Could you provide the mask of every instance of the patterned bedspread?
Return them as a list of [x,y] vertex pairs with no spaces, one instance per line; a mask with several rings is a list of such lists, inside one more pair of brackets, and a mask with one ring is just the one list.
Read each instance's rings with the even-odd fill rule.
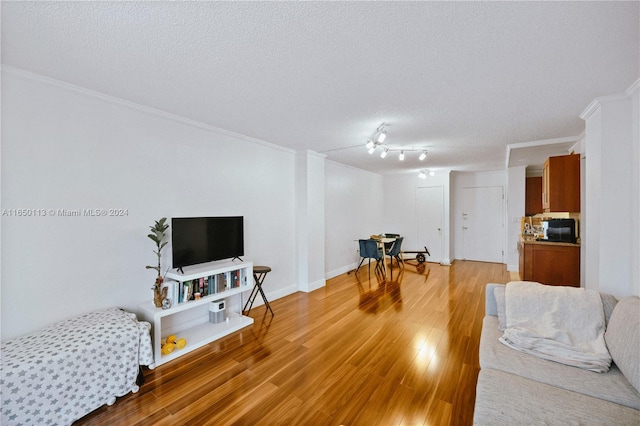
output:
[[116,398],[138,390],[136,383],[140,365],[150,365],[154,363],[150,333],[150,323],[138,322],[135,315],[116,308],[108,308],[57,323],[38,332],[6,341],[1,344],[0,384],[1,388],[1,425],[67,425],[105,404],[112,405]]

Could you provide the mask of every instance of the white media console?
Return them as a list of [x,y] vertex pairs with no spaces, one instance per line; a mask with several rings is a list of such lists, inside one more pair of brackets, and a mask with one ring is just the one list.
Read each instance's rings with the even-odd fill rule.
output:
[[[197,283],[202,278],[234,276],[234,280],[224,280],[226,287],[218,287],[218,292],[212,292],[198,299],[179,302],[177,292],[173,291],[172,307],[165,309],[156,307],[151,301],[140,306],[143,318],[152,324],[154,357],[156,367],[200,347],[250,325],[254,322],[253,318],[242,315],[242,306],[241,293],[253,289],[253,262],[225,260],[182,268],[184,273],[173,270],[167,273],[165,283],[181,291],[185,283]],[[161,340],[171,335],[186,339],[186,346],[165,355],[161,350]],[[212,302],[224,300],[226,307],[225,319],[217,323],[210,322],[209,306]]]

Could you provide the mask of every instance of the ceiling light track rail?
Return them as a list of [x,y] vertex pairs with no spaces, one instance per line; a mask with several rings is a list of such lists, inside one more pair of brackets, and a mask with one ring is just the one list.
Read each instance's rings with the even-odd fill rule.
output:
[[365,145],[370,155],[374,153],[379,148],[381,148],[381,158],[385,158],[389,152],[399,152],[399,158],[402,162],[405,158],[405,152],[421,152],[418,160],[422,161],[426,158],[427,150],[423,148],[415,147],[396,147],[383,143],[387,136],[387,131],[386,127],[389,126],[387,123],[383,122],[368,139]]

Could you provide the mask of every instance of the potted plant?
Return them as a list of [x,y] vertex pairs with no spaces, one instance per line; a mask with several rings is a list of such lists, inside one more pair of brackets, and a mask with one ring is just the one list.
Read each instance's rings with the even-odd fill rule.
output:
[[163,307],[163,301],[167,295],[167,288],[162,288],[163,278],[161,272],[161,250],[165,247],[168,242],[164,241],[165,233],[169,226],[166,222],[166,218],[162,218],[156,221],[154,225],[150,226],[151,232],[148,237],[156,243],[156,250],[153,251],[157,256],[158,263],[157,266],[146,266],[146,269],[155,269],[158,274],[152,289],[154,292],[154,303],[156,307]]

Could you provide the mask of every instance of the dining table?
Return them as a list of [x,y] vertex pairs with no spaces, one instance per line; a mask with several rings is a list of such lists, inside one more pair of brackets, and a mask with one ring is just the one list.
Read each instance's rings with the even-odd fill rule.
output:
[[383,260],[383,269],[386,275],[386,262],[387,256],[385,248],[385,244],[391,243],[395,242],[396,238],[397,237],[388,237],[383,234],[381,235],[371,235],[370,238],[378,242],[378,247],[382,248]]

